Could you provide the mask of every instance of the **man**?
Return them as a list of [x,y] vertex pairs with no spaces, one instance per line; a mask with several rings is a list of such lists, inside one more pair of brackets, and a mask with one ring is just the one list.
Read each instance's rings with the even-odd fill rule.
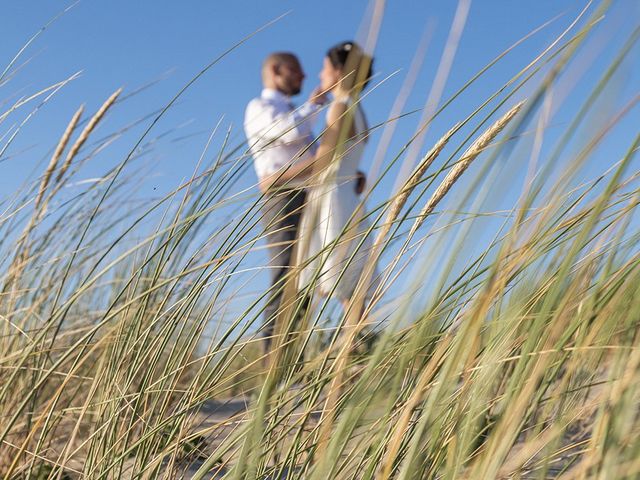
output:
[[265,196],[262,214],[262,220],[265,227],[268,246],[271,287],[265,310],[265,322],[263,332],[267,352],[270,347],[274,329],[275,318],[280,306],[285,276],[290,267],[292,250],[305,200],[304,182],[311,173],[315,149],[313,144],[312,124],[315,115],[327,98],[316,89],[300,108],[295,109],[289,98],[300,93],[305,75],[296,56],[285,51],[269,55],[263,63],[262,72],[263,89],[260,97],[251,100],[246,109],[244,126],[260,187]]

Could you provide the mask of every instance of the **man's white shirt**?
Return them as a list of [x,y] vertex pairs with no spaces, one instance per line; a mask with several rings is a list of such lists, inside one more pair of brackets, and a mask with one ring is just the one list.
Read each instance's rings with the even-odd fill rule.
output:
[[[315,152],[314,137],[312,133],[313,120],[321,106],[307,102],[295,110],[288,97],[275,89],[264,89],[259,97],[250,101],[245,112],[244,126],[250,150],[254,160],[254,166],[258,178],[262,179],[300,161],[308,160]],[[302,185],[302,181],[293,180],[286,183],[291,186]]]

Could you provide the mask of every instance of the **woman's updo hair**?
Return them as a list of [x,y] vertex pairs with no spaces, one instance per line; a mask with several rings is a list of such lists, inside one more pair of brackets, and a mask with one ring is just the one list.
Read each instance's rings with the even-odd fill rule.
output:
[[[373,75],[373,58],[363,52],[360,46],[354,42],[350,41],[338,43],[327,51],[327,57],[334,68],[344,70],[345,76],[343,87],[349,90],[357,86],[362,90],[367,86]],[[355,73],[347,75],[350,71]]]

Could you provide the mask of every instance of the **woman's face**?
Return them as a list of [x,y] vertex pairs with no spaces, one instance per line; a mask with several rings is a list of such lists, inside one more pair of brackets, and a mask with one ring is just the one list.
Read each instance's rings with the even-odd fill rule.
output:
[[329,90],[333,88],[340,80],[342,76],[342,70],[335,68],[327,57],[325,57],[323,63],[323,67],[319,75],[320,81],[320,87],[324,90]]

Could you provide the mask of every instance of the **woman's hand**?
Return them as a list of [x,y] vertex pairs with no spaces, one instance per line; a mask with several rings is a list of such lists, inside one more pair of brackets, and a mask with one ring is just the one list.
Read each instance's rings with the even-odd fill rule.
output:
[[327,91],[322,90],[321,86],[317,86],[311,93],[307,102],[321,106],[325,105],[328,101]]

